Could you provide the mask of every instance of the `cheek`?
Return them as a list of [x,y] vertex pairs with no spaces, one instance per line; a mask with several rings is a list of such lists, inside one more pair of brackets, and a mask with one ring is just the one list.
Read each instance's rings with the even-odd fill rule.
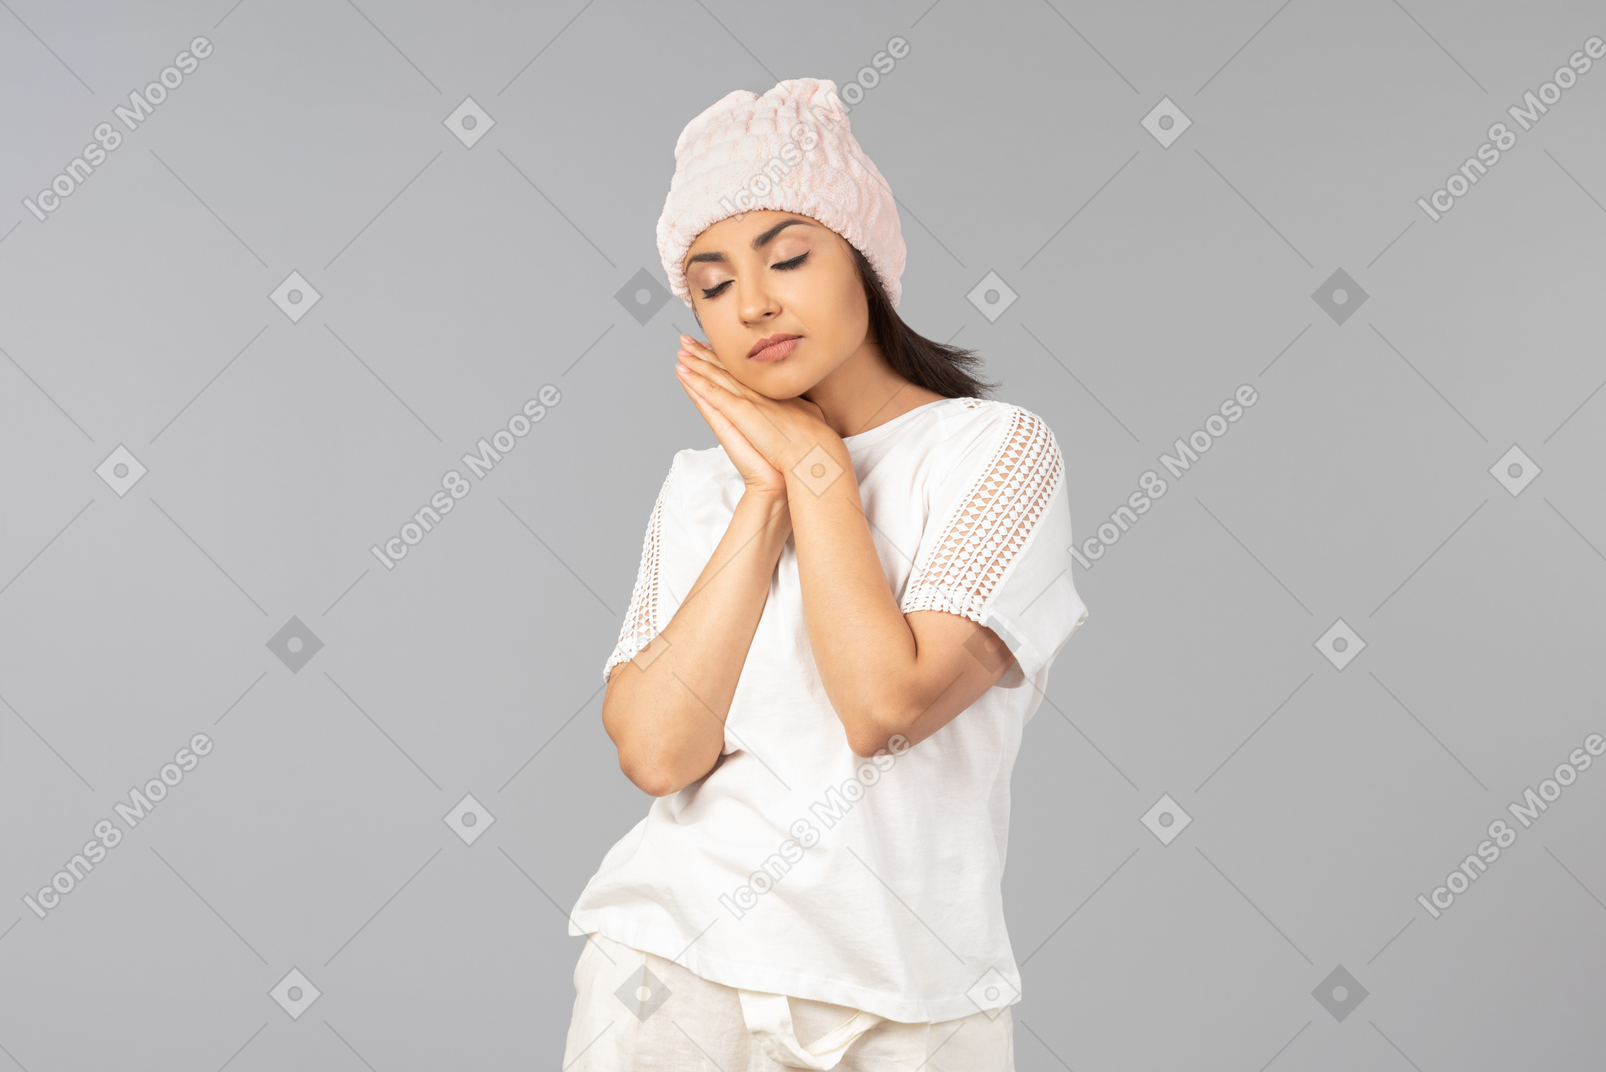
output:
[[855,274],[849,278],[840,281],[832,296],[831,327],[832,333],[844,347],[850,350],[856,348],[864,339],[868,329],[868,306],[862,283]]
[[727,367],[731,367],[739,345],[742,328],[727,312],[729,302],[723,305],[712,303],[703,307],[697,319],[701,337]]
[[720,318],[711,315],[709,329],[703,333],[725,371],[744,386],[753,386],[750,382],[752,375],[746,356],[747,349],[750,345],[745,330],[738,324],[733,327],[727,326],[723,332],[715,322]]
[[821,298],[830,302],[832,315],[840,322],[850,322],[867,317],[867,306],[863,286],[854,263],[850,259],[842,258],[833,263],[833,270],[829,278],[829,285],[821,288]]
[[851,336],[863,334],[860,322],[866,320],[867,308],[863,300],[862,287],[855,278],[843,279],[838,272],[828,276],[817,275],[808,279],[789,280],[780,296],[783,303],[810,338],[829,344],[828,349],[838,349],[855,341]]

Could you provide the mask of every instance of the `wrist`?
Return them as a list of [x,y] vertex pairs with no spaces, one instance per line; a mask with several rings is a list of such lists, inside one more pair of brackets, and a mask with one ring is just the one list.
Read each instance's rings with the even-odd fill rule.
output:
[[749,504],[753,507],[762,509],[769,513],[779,513],[787,510],[789,504],[787,487],[783,484],[778,487],[747,485],[741,497],[741,503]]
[[788,467],[782,471],[790,496],[803,493],[818,499],[830,493],[840,493],[844,487],[857,488],[857,475],[853,467],[853,458],[839,438],[836,443],[818,442],[798,452]]

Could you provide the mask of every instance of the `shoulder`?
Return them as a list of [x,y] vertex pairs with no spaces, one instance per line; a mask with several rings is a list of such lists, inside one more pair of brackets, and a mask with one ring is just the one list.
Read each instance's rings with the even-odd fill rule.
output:
[[972,457],[979,464],[984,460],[999,460],[1002,456],[1040,464],[1059,457],[1059,448],[1051,427],[1043,417],[1021,406],[1003,400],[965,398],[948,408],[940,423],[939,436],[954,462]]
[[674,453],[659,496],[660,522],[666,543],[677,549],[669,557],[683,565],[695,561],[700,569],[725,529],[745,489],[743,478],[720,447],[704,449],[682,448]]
[[710,448],[699,449],[687,448],[676,451],[671,466],[671,476],[684,494],[689,488],[695,496],[699,490],[706,490],[710,484],[727,485],[733,481],[740,484],[743,478],[725,452],[723,446],[717,445]]

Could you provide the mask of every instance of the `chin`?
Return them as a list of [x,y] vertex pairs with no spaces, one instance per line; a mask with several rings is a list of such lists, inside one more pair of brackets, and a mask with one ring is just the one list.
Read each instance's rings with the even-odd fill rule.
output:
[[779,367],[760,365],[752,366],[760,372],[751,388],[761,394],[778,401],[797,397],[819,382],[820,376],[811,375],[800,366],[787,367],[789,359],[779,363]]

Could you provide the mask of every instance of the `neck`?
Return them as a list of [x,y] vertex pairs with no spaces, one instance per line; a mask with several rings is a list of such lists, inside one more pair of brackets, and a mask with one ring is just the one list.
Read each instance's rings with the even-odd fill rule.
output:
[[945,396],[913,383],[891,370],[877,344],[867,338],[858,350],[801,396],[819,407],[826,422],[839,436],[846,437],[866,432],[912,409]]

